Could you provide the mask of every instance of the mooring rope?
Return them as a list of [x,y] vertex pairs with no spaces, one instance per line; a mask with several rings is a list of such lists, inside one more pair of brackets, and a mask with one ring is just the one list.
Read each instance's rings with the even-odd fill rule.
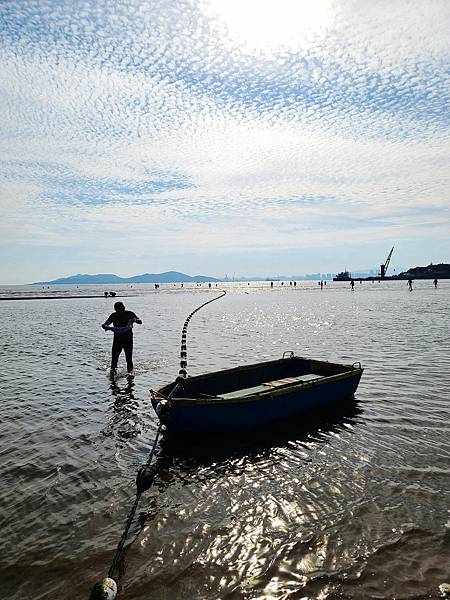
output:
[[161,425],[159,425],[151,451],[145,464],[139,470],[137,474],[136,481],[137,490],[136,497],[126,522],[125,528],[117,547],[115,555],[108,573],[108,577],[112,578],[118,566],[128,534],[131,525],[141,497],[142,493],[150,488],[152,484],[156,469],[151,467],[151,462],[154,454],[161,430]]
[[[91,591],[90,600],[115,600],[117,593],[117,583],[113,577],[119,565],[123,553],[126,540],[140,500],[143,493],[151,487],[158,470],[158,460],[153,464],[151,464],[161,432],[166,428],[161,422],[158,427],[154,441],[148,457],[146,463],[139,468],[136,478],[136,496],[126,521],[125,527],[122,535],[120,539],[107,577],[95,584]],[[181,339],[180,362],[180,368],[176,383],[167,398],[169,401],[175,394],[179,388],[183,386],[187,373],[186,369],[187,365],[187,344],[186,342],[188,325],[193,315],[205,306],[216,300],[222,298],[227,292],[223,291],[221,295],[209,300],[198,307],[188,315],[183,326]]]

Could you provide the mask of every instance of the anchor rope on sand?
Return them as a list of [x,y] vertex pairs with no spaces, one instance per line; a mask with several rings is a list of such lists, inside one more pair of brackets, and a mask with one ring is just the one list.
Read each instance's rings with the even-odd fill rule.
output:
[[[120,539],[107,577],[95,584],[91,591],[90,600],[114,600],[117,595],[117,582],[113,577],[118,568],[124,549],[127,537],[137,509],[140,500],[143,493],[151,487],[158,472],[160,461],[152,462],[161,432],[165,430],[165,426],[160,422],[153,444],[146,462],[139,469],[136,476],[136,496],[126,521],[125,527],[122,535]],[[187,335],[187,330],[191,317],[205,306],[216,300],[222,298],[227,292],[223,291],[221,295],[209,300],[198,307],[188,315],[183,326],[181,339],[180,360],[180,368],[176,383],[167,398],[168,401],[184,384],[187,373],[187,345],[186,341]]]

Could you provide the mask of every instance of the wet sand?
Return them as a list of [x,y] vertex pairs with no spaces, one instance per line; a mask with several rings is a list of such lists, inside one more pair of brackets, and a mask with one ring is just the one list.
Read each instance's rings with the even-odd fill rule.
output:
[[53,296],[49,296],[43,295],[41,296],[20,296],[0,297],[0,301],[5,300],[37,300],[60,299],[69,299],[92,298],[101,298],[111,300],[118,298],[131,297],[135,297],[130,295],[125,296],[117,295],[113,297],[112,296],[96,295],[75,295]]

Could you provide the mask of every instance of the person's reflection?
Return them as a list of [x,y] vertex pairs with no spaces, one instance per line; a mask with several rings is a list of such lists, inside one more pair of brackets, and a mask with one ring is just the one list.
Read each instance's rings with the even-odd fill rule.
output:
[[135,383],[133,375],[128,375],[123,383],[119,380],[111,379],[110,384],[110,388],[113,399],[113,412],[108,429],[110,435],[115,435],[124,440],[136,437],[140,432],[140,421],[137,410],[138,404],[134,394]]
[[119,386],[118,381],[121,381],[111,376],[110,383],[110,389],[112,394],[115,398],[114,403],[116,406],[116,403],[122,404],[127,401],[135,399],[133,394],[133,390],[135,386],[134,377],[133,375],[128,375],[125,380],[126,381],[125,385]]

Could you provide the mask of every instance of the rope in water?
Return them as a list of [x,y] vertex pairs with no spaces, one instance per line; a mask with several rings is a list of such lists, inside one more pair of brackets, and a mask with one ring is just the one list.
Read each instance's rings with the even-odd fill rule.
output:
[[138,471],[136,479],[137,491],[135,501],[129,514],[124,531],[120,540],[112,563],[108,573],[108,577],[112,577],[117,569],[123,550],[130,526],[132,522],[142,493],[148,489],[152,485],[156,469],[151,467],[151,461],[152,461],[161,430],[161,425],[159,425],[149,456],[145,464]]
[[[158,460],[153,464],[151,464],[161,432],[166,428],[160,423],[158,427],[154,441],[148,457],[146,463],[139,468],[136,478],[136,496],[127,519],[123,533],[120,539],[107,577],[102,581],[95,584],[91,591],[90,600],[115,600],[117,593],[117,583],[113,577],[118,568],[124,549],[125,543],[139,503],[142,494],[150,488],[158,471]],[[205,306],[216,300],[222,298],[227,292],[223,291],[221,295],[214,298],[202,304],[189,314],[183,326],[181,339],[180,362],[180,368],[176,383],[167,398],[169,400],[182,387],[187,376],[187,344],[186,342],[188,325],[193,315]]]
[[198,307],[188,315],[183,326],[182,333],[181,343],[180,358],[180,366],[179,377],[176,381],[180,381],[180,377],[184,379],[187,375],[186,366],[187,368],[187,345],[186,340],[187,334],[187,330],[191,317],[196,313],[205,306],[225,296],[227,291],[223,290],[220,296],[216,296],[216,297],[204,303]]

